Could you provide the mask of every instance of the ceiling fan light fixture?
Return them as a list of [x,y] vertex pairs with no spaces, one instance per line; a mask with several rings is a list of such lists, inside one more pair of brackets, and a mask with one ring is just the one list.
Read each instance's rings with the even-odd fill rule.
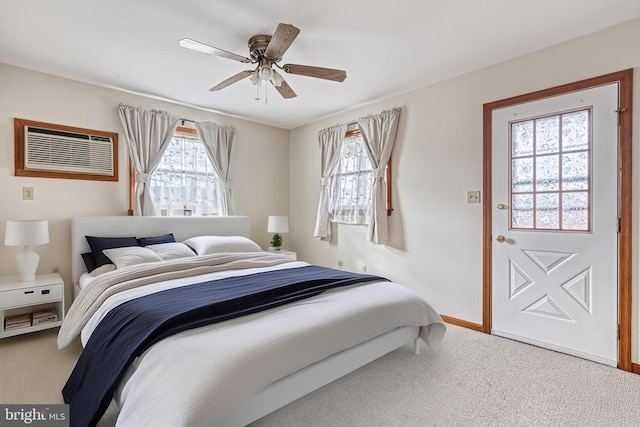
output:
[[263,81],[267,81],[271,79],[272,78],[274,74],[274,70],[269,66],[264,66],[260,68],[260,75]]
[[273,85],[277,87],[281,86],[284,81],[284,79],[277,71],[273,70],[273,74],[270,80]]
[[262,79],[260,74],[259,71],[260,70],[256,70],[251,74],[250,81],[256,86],[261,86]]
[[271,82],[275,86],[279,86],[283,83],[284,79],[281,75],[274,70],[270,65],[264,65],[254,71],[251,75],[250,80],[255,86],[261,86],[263,82]]

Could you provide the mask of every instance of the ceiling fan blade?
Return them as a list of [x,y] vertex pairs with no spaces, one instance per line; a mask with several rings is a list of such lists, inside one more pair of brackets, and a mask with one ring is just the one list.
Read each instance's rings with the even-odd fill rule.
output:
[[278,86],[273,85],[283,98],[288,99],[296,97],[297,95],[287,83],[286,81],[282,81],[282,83]]
[[291,64],[286,64],[281,68],[286,72],[290,74],[295,74],[341,82],[346,79],[346,72],[343,70],[333,69],[320,67]]
[[264,53],[265,56],[274,60],[279,61],[298,35],[300,31],[299,29],[292,25],[288,24],[279,23],[274,34],[271,39]]
[[223,57],[245,63],[252,63],[251,59],[237,54],[213,47],[189,38],[185,38],[180,40],[180,46],[196,51],[204,53]]
[[241,80],[251,76],[252,72],[253,71],[247,70],[241,72],[234,75],[218,84],[210,89],[210,91],[217,91],[227,87],[228,86]]

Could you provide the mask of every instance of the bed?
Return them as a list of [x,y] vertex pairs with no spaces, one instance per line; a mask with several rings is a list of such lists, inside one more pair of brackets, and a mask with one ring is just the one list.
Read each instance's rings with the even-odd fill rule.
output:
[[[72,219],[72,273],[75,299],[60,330],[58,341],[60,348],[79,338],[85,348],[62,394],[71,402],[71,425],[94,425],[112,398],[119,407],[118,425],[244,426],[314,390],[408,343],[413,343],[414,352],[418,355],[420,339],[435,349],[447,330],[439,315],[423,298],[407,288],[382,278],[328,269],[260,250],[250,239],[249,217],[78,217]],[[159,337],[130,357],[126,363],[118,359],[122,353],[112,343],[136,329],[117,317],[124,310],[155,311],[148,308],[171,305],[158,298],[169,298],[173,305],[193,304],[187,313],[206,312],[211,320],[191,322],[196,326],[180,326],[170,333],[158,332]],[[117,258],[124,249],[103,250],[116,259],[117,269],[104,265],[94,270],[106,269],[104,273],[89,275],[82,255],[92,252],[85,236],[151,238],[151,245],[145,246],[144,253],[173,244],[154,244],[153,238],[169,235],[178,243],[185,242],[198,253],[184,258],[173,256],[143,263],[127,263],[131,258]],[[260,299],[250,308],[232,308],[240,314],[212,313],[206,299],[225,288],[249,300],[250,285],[259,288]],[[91,385],[99,363],[108,368],[121,364],[123,368],[114,385]],[[74,413],[92,405],[86,391],[105,387],[105,393],[96,397],[97,414],[90,418],[74,419]],[[289,292],[283,299],[265,301],[267,283],[288,281],[286,286],[276,286]],[[303,288],[290,289],[302,283],[301,274],[308,275]],[[244,242],[235,247],[224,239]],[[236,307],[237,297],[233,302],[216,304]],[[174,324],[164,319],[157,324]]]

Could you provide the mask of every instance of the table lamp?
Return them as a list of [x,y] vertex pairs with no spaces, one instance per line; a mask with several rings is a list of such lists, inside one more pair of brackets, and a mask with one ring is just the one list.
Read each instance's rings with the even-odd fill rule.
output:
[[44,220],[25,220],[21,221],[7,221],[5,232],[5,245],[10,246],[25,246],[16,256],[16,261],[19,271],[19,280],[25,282],[31,281],[35,280],[35,275],[38,265],[40,257],[37,252],[34,251],[31,246],[44,244],[49,242],[48,221]]
[[279,233],[288,233],[289,229],[288,224],[288,216],[268,216],[268,232],[275,233],[271,242],[272,247],[277,251],[281,249],[283,238]]

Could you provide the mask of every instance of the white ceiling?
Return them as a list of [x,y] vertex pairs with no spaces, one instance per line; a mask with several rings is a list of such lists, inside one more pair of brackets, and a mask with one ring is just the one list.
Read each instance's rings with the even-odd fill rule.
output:
[[[129,91],[288,129],[294,128],[351,108],[431,84],[590,33],[640,16],[640,0],[403,0],[399,1],[331,0],[304,2],[297,0],[213,0],[115,0],[99,1],[77,0],[1,0],[0,5],[0,62],[85,82]],[[264,88],[260,94],[262,101],[255,101],[256,89],[247,78],[216,93],[207,90],[228,77],[251,67],[236,61],[187,50],[178,45],[179,39],[187,37],[244,56],[249,56],[247,41],[254,34],[272,34],[279,22],[296,25],[301,31],[281,62],[344,69],[348,78],[342,83],[282,73],[299,97],[285,100],[270,86],[267,106],[264,102]]]

